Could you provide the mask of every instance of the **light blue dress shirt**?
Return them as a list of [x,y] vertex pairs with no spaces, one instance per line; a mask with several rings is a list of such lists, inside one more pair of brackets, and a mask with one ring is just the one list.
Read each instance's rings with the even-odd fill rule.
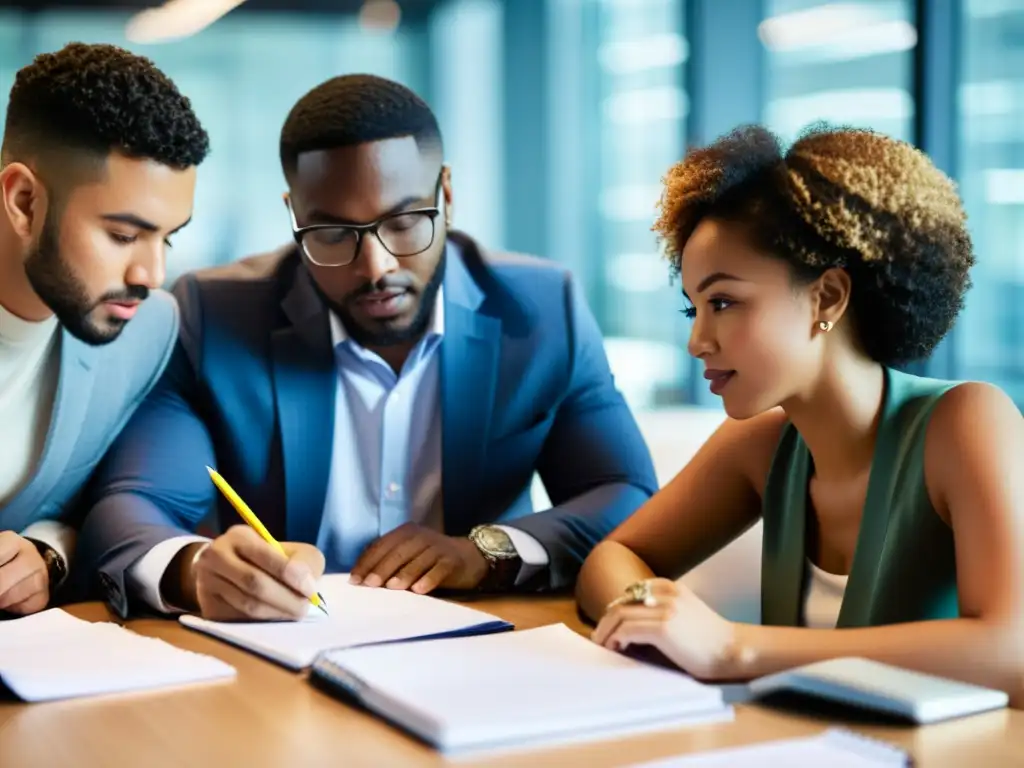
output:
[[[327,572],[349,572],[368,543],[409,521],[443,533],[440,366],[440,351],[444,333],[444,288],[438,292],[430,325],[397,374],[382,358],[351,340],[339,318],[331,313],[331,333],[338,373],[331,468],[317,546],[325,555]],[[509,535],[522,561],[516,583],[521,583],[549,564],[546,549],[528,533],[506,526],[498,526]]]
[[350,570],[367,544],[408,521],[443,531],[443,517],[440,500],[441,482],[441,440],[439,354],[443,333],[443,295],[439,290],[430,327],[410,353],[399,373],[380,357],[351,340],[337,316],[331,313],[331,333],[338,373],[331,469],[317,546],[325,554],[327,571],[344,572]]

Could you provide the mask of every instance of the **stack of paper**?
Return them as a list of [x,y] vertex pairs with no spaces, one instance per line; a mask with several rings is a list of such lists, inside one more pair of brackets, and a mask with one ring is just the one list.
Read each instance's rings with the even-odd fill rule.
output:
[[30,702],[121,692],[234,678],[236,672],[232,667],[217,659],[179,649],[160,640],[141,636],[112,623],[92,623],[78,619],[59,609],[52,609],[28,617],[0,622],[0,681],[20,699]]
[[291,669],[301,669],[311,665],[319,653],[333,649],[406,640],[462,636],[499,632],[512,629],[512,625],[494,616],[468,607],[412,592],[350,585],[347,574],[334,574],[322,578],[319,589],[330,610],[330,617],[312,608],[305,619],[297,622],[216,622],[189,615],[180,617],[181,623],[189,628],[204,632],[263,656]]
[[733,714],[715,687],[704,685],[679,672],[645,664],[601,647],[560,624],[529,630],[482,637],[381,645],[325,653],[312,668],[312,677],[358,700],[363,706],[446,753],[466,753],[528,747],[559,742],[605,739],[626,734],[674,727],[687,723],[727,719]]

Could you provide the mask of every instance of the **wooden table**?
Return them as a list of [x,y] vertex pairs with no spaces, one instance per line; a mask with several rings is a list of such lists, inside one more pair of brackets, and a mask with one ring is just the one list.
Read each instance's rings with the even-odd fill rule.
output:
[[[221,658],[238,669],[237,681],[176,689],[42,704],[0,703],[0,766],[6,768],[120,766],[189,766],[232,766],[290,768],[310,766],[437,766],[450,764],[434,751],[371,716],[347,706],[312,687],[298,675],[167,620],[145,619],[126,623],[139,634],[162,638],[180,647]],[[480,764],[499,766],[618,766],[678,754],[779,738],[811,734],[837,724],[909,749],[920,766],[1024,766],[1024,712],[1006,710],[919,729],[835,720],[739,704],[734,720],[602,743],[507,755]],[[479,600],[474,605],[512,622],[522,629],[561,621],[583,633],[570,599],[529,597]],[[68,611],[88,620],[115,620],[101,604],[91,603],[72,606]]]

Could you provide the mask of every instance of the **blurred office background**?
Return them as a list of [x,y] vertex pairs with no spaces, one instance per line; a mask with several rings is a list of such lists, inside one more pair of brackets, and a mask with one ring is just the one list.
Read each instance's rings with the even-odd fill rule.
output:
[[865,0],[830,3],[794,0],[250,0],[193,35],[158,44],[129,41],[125,25],[155,1],[0,2],[0,118],[15,71],[37,54],[76,40],[114,42],[154,58],[191,99],[212,136],[213,153],[201,170],[194,222],[175,240],[169,276],[275,247],[289,238],[277,152],[278,131],[290,106],[308,89],[339,72],[373,72],[406,83],[433,104],[443,126],[456,189],[456,224],[489,246],[537,253],[573,268],[600,323],[620,387],[637,410],[715,404],[684,348],[688,331],[677,286],[672,286],[650,229],[663,173],[690,145],[707,141],[740,123],[762,121],[788,139],[816,119],[868,126],[919,144],[961,184],[979,259],[965,312],[951,337],[919,370],[941,377],[983,379],[1004,387],[1024,408],[1024,0]]

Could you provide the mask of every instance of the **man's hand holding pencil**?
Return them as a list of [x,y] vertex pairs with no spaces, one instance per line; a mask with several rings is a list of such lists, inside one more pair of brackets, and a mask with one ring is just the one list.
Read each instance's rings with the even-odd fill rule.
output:
[[309,610],[316,610],[309,601],[317,592],[317,581],[324,571],[324,557],[316,547],[304,543],[280,542],[285,554],[264,540],[248,525],[236,525],[199,551],[192,566],[197,601],[202,617],[214,620],[295,620],[303,618]]
[[326,614],[327,606],[317,590],[317,583],[325,568],[325,556],[313,545],[302,543],[276,541],[247,505],[216,470],[207,467],[212,481],[247,524],[234,526],[210,543],[191,545],[183,549],[165,575],[166,583],[161,585],[162,593],[177,598],[174,604],[193,610],[197,608],[204,618],[223,621],[240,620],[296,620],[305,617],[312,606]]

